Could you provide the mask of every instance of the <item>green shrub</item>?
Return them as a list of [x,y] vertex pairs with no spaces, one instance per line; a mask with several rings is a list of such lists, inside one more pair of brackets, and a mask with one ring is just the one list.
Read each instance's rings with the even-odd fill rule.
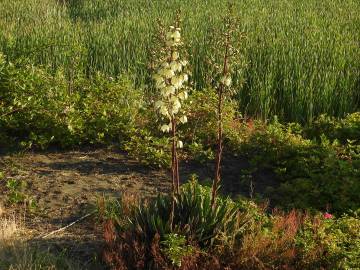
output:
[[152,132],[146,129],[135,128],[129,131],[129,140],[124,143],[124,148],[129,154],[131,156],[145,165],[155,166],[169,168],[171,163],[171,153],[169,147],[168,147],[170,139],[168,137],[152,135],[156,132]]
[[171,260],[172,265],[179,267],[181,266],[182,261],[184,257],[189,256],[193,252],[193,248],[189,245],[186,244],[186,239],[184,236],[173,233],[170,234],[166,236],[165,235],[165,240],[160,243],[163,245],[162,250],[167,257]]
[[51,144],[66,147],[82,144],[96,144],[114,141],[120,142],[127,136],[128,130],[133,127],[143,101],[141,92],[135,89],[128,78],[122,77],[114,79],[108,78],[98,73],[90,79],[84,78],[79,74],[75,74],[72,81],[65,78],[63,72],[59,71],[53,76],[42,68],[31,65],[26,61],[20,61],[15,64],[2,60],[0,64],[1,77],[0,82],[0,123],[1,137],[9,137],[27,147],[36,147],[45,148]]
[[[188,113],[188,124],[183,128],[181,130],[188,141],[193,142],[201,143],[205,146],[212,146],[216,140],[217,132],[217,120],[215,107],[217,107],[217,95],[215,90],[210,88],[202,91],[193,91],[189,98],[188,102],[185,105],[185,109]],[[237,106],[236,102],[227,99],[224,103],[223,115],[224,137],[229,136],[234,128]]]
[[313,218],[308,217],[304,222],[296,238],[296,244],[299,251],[299,264],[306,269],[317,269],[321,268],[330,269],[355,269],[360,265],[360,220],[356,214],[351,216],[345,215],[337,219],[333,218],[325,218],[321,216],[317,216]]
[[252,202],[242,200],[235,202],[229,199],[219,198],[215,210],[210,207],[209,188],[205,188],[194,182],[182,185],[182,193],[177,197],[174,224],[173,229],[169,225],[169,219],[171,203],[171,198],[164,196],[160,196],[147,204],[140,204],[135,210],[118,212],[118,219],[111,217],[115,222],[115,228],[106,223],[105,234],[107,241],[106,258],[114,268],[121,266],[125,269],[170,269],[175,265],[181,269],[225,269],[229,267],[233,269],[289,269],[356,269],[359,263],[360,231],[360,220],[356,213],[336,218],[328,213],[318,213],[314,215],[293,210],[288,213],[276,210],[269,214]]
[[349,140],[353,140],[360,144],[359,137],[360,139],[360,112],[350,114],[346,115],[343,119],[339,119],[325,115],[319,116],[310,126],[306,128],[304,132],[307,137],[311,138],[315,138],[320,140],[321,136],[325,136],[331,140],[338,140],[345,145]]
[[276,121],[266,125],[258,124],[249,132],[244,134],[242,143],[238,144],[239,149],[235,150],[238,154],[248,156],[255,171],[267,169],[273,170],[277,176],[278,186],[270,186],[265,193],[270,199],[273,204],[289,209],[294,208],[325,210],[329,206],[333,211],[340,213],[351,209],[356,210],[360,202],[358,194],[360,190],[360,165],[357,144],[353,145],[350,144],[343,146],[336,142],[330,142],[325,136],[321,136],[320,141],[306,139],[301,136],[301,130],[293,125],[284,125]]

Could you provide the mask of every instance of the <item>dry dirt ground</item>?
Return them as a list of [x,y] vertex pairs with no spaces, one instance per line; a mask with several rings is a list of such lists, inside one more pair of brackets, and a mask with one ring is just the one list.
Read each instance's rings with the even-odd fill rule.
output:
[[[165,170],[147,168],[127,157],[124,153],[103,149],[92,150],[57,152],[27,153],[4,155],[0,157],[0,171],[3,171],[5,176],[0,185],[0,199],[7,213],[15,211],[25,218],[24,222],[30,236],[29,241],[45,247],[62,251],[66,250],[68,255],[82,260],[85,268],[89,268],[100,254],[102,241],[101,232],[101,226],[93,215],[61,232],[53,234],[45,239],[41,238],[46,234],[63,227],[92,211],[98,199],[104,196],[109,197],[118,197],[123,193],[144,197],[150,197],[167,191],[171,186]],[[5,183],[11,178],[27,184],[22,193],[36,203],[32,213],[21,204],[14,205],[7,202],[9,193]],[[99,269],[98,265],[93,269]]]
[[[5,204],[5,212],[16,211],[25,217],[25,225],[27,229],[30,242],[57,251],[66,251],[67,255],[80,259],[85,269],[102,269],[100,265],[96,264],[100,257],[102,244],[101,225],[94,215],[87,218],[63,231],[52,235],[43,240],[43,236],[68,224],[91,212],[98,199],[104,196],[109,197],[117,197],[125,193],[147,198],[169,191],[171,186],[169,173],[165,170],[146,167],[121,152],[107,149],[88,149],[84,150],[61,152],[57,151],[41,152],[31,152],[12,154],[4,154],[0,156],[0,172],[4,172],[4,177],[0,182],[0,203]],[[227,193],[248,194],[250,187],[242,185],[240,180],[242,169],[246,169],[248,165],[246,161],[234,159],[224,162],[223,169],[224,186]],[[29,198],[36,202],[32,213],[20,204],[12,205],[7,202],[9,194],[6,183],[10,178],[27,183],[23,193]],[[192,173],[196,173],[202,179],[210,179],[213,174],[212,164],[204,165],[183,163],[181,167],[182,180],[187,179]],[[256,176],[260,193],[263,182],[270,178],[265,174]]]

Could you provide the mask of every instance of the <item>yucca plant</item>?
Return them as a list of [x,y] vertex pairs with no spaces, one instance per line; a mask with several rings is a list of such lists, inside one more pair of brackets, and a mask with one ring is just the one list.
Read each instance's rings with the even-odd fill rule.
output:
[[217,196],[214,208],[211,203],[212,199],[211,188],[202,186],[194,178],[192,181],[182,186],[182,191],[179,195],[175,209],[176,209],[175,223],[180,231],[187,234],[189,238],[193,240],[202,247],[211,247],[217,244],[226,245],[232,245],[237,237],[244,231],[249,220],[248,213],[240,211],[239,205],[228,197],[225,198]]
[[239,204],[228,198],[217,197],[217,202],[215,208],[211,208],[211,189],[200,185],[194,178],[192,181],[182,186],[181,191],[176,197],[174,221],[174,227],[169,226],[169,221],[172,204],[171,196],[161,195],[148,204],[140,204],[137,208],[132,216],[129,216],[130,225],[129,229],[140,235],[149,245],[155,235],[159,234],[161,239],[172,233],[178,233],[186,236],[187,240],[196,243],[203,248],[211,248],[218,244],[232,246],[237,237],[246,229],[246,226],[250,219],[250,214],[246,211],[241,211]]
[[224,103],[226,99],[228,99],[238,91],[240,86],[239,82],[236,89],[232,85],[232,77],[240,70],[239,49],[240,45],[238,44],[241,38],[242,34],[237,32],[238,26],[238,20],[234,15],[232,4],[228,4],[228,12],[225,14],[223,19],[224,23],[224,28],[223,32],[219,33],[221,39],[217,41],[212,55],[209,60],[212,68],[211,72],[212,77],[212,85],[213,83],[217,93],[217,104],[216,108],[217,116],[217,152],[215,162],[215,173],[212,186],[212,197],[211,204],[213,208],[215,206],[216,198],[221,179],[221,167],[223,147],[223,133]]

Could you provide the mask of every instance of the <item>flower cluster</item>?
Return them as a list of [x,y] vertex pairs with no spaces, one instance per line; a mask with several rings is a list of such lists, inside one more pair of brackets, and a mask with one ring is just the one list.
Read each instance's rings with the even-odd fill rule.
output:
[[333,217],[333,215],[327,212],[326,211],[323,215],[324,219],[332,219]]
[[[178,120],[182,123],[187,123],[187,116],[180,111],[182,102],[188,98],[188,90],[186,83],[188,82],[189,76],[186,70],[188,62],[180,59],[179,48],[182,45],[181,38],[180,28],[176,28],[171,26],[169,31],[166,35],[165,46],[166,44],[166,56],[163,61],[160,62],[157,72],[153,77],[155,81],[156,88],[160,90],[160,99],[155,103],[155,107],[163,117],[169,120],[169,124],[163,124],[161,127],[161,131],[166,132],[170,132],[172,129],[172,122]],[[177,147],[181,148],[184,144],[180,141],[177,142]]]
[[220,83],[227,87],[230,87],[232,82],[231,75],[226,75],[228,76],[223,76],[220,81]]

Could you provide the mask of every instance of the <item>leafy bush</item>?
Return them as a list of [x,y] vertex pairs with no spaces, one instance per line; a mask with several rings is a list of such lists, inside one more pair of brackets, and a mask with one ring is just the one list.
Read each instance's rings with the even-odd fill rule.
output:
[[321,268],[330,269],[355,269],[360,265],[360,220],[356,213],[354,216],[345,215],[340,218],[336,219],[334,217],[318,216],[305,218],[302,226],[296,238],[296,245],[298,249],[300,258],[299,260],[299,264],[306,269],[317,269]]
[[157,166],[166,168],[170,167],[171,161],[171,155],[169,147],[167,147],[170,139],[168,137],[160,136],[153,135],[154,132],[152,132],[147,129],[141,129],[135,128],[129,131],[129,140],[124,143],[124,148],[129,154],[129,155],[138,160],[145,165]]
[[349,114],[343,119],[339,119],[325,115],[320,116],[308,127],[304,130],[305,136],[318,139],[325,135],[328,139],[333,140],[338,140],[344,144],[351,140],[355,140],[359,145],[360,131],[360,111],[355,113]]
[[275,121],[267,125],[256,123],[254,128],[243,135],[243,142],[238,144],[238,149],[233,150],[249,158],[255,170],[271,169],[277,174],[278,186],[269,187],[265,195],[269,197],[273,204],[289,209],[294,208],[326,210],[329,206],[335,212],[341,212],[357,209],[360,203],[358,195],[360,191],[360,164],[357,145],[347,145],[343,146],[336,142],[330,142],[326,137],[322,136],[320,141],[306,139],[301,136],[301,130],[293,125],[283,125]]
[[[188,141],[193,142],[201,143],[205,146],[213,145],[216,140],[217,132],[217,119],[216,115],[217,99],[216,91],[212,88],[201,91],[195,91],[190,95],[189,100],[185,105],[186,106],[185,110],[188,111],[188,123],[182,130]],[[227,99],[224,103],[223,116],[224,134],[227,138],[231,133],[237,123],[235,120],[237,106],[236,102]]]
[[[120,141],[127,136],[127,130],[134,125],[139,109],[142,104],[142,97],[141,92],[134,89],[129,79],[122,77],[115,79],[110,79],[98,73],[89,80],[76,73],[70,82],[60,69],[55,75],[46,72],[43,68],[32,65],[25,61],[19,61],[15,63],[6,62],[2,55],[0,63],[0,123],[1,137],[10,137],[28,147],[38,147],[45,148],[52,143],[64,147],[82,144],[93,143],[102,143],[110,141]],[[2,141],[4,145],[8,141]]]
[[162,246],[163,244],[162,250],[166,256],[170,259],[172,264],[175,266],[180,267],[183,259],[184,257],[192,254],[193,250],[191,246],[186,244],[186,239],[184,236],[173,233],[166,236],[164,241],[161,242]]

